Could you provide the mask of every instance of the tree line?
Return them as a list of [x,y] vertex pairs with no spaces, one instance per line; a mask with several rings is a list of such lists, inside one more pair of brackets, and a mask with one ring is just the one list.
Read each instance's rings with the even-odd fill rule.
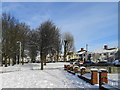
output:
[[[67,48],[63,48],[66,49],[64,53],[64,56],[66,56],[67,52],[75,50],[74,49],[74,41],[73,36],[69,33],[65,33],[63,36],[60,32],[60,29],[52,22],[54,21],[49,20],[45,21],[40,24],[38,28],[30,30],[30,26],[23,22],[18,22],[20,21],[13,16],[12,16],[8,13],[3,13],[2,16],[2,67],[4,63],[6,68],[10,64],[14,65],[17,64],[22,63],[23,66],[24,62],[24,57],[27,57],[26,53],[25,55],[25,50],[27,50],[29,54],[28,54],[31,59],[31,62],[35,62],[35,59],[38,54],[38,52],[40,52],[41,68],[42,71],[43,69],[43,65],[46,65],[46,58],[48,54],[51,58],[51,60],[53,60],[52,58],[54,55],[57,62],[62,51],[62,45]],[[67,44],[64,42],[67,41]],[[21,57],[20,54],[20,50],[21,52]],[[21,47],[21,51],[20,48],[20,46]],[[11,62],[12,59],[12,64]],[[21,43],[21,46],[20,45]]]

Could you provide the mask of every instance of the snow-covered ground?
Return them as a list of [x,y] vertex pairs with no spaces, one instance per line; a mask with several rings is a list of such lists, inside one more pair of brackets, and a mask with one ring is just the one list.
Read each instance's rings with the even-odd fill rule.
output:
[[114,80],[118,81],[120,78],[120,74],[108,74],[108,79],[110,80]]
[[71,74],[67,72],[63,69],[65,63],[48,63],[47,66],[43,67],[45,68],[44,70],[40,70],[40,64],[32,64],[18,65],[6,67],[0,67],[0,81],[2,81],[0,85],[3,85],[1,86],[0,87],[1,88],[98,88],[98,86],[90,85],[92,84],[87,83],[76,76]]

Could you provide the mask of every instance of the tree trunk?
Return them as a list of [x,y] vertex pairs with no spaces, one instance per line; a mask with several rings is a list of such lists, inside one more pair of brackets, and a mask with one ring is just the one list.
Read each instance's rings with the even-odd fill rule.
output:
[[51,60],[53,63],[53,56],[51,56]]
[[67,41],[65,41],[64,50],[64,62],[66,62],[66,52],[67,50],[66,49]]
[[33,63],[33,58],[31,58],[31,63]]
[[41,55],[41,70],[43,70],[43,54],[41,53],[40,57]]
[[24,58],[22,56],[22,65],[24,65]]
[[5,67],[7,67],[7,57],[5,55]]
[[2,53],[2,59],[1,66],[3,66],[3,59],[4,55]]
[[18,54],[18,60],[17,63],[18,65],[20,60],[19,59],[20,59]]
[[11,59],[13,59],[12,62],[12,66],[14,66],[14,58]]
[[10,67],[10,56],[9,59],[9,64],[8,64]]
[[57,54],[57,61],[58,63],[59,55],[59,54]]
[[14,55],[13,63],[15,66],[16,62],[16,52]]
[[46,56],[44,56],[44,65],[46,65]]
[[22,51],[22,65],[24,65],[24,44],[23,42]]

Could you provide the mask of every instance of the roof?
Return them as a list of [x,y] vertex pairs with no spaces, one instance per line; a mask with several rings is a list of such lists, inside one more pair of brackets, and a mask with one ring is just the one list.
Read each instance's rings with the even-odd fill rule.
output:
[[[77,55],[84,54],[86,53],[86,51],[81,51],[76,53]],[[91,54],[91,52],[87,51],[87,53],[87,54]]]
[[87,51],[82,51],[75,53],[77,54],[80,55],[78,54],[83,54]]
[[108,49],[101,49],[95,50],[91,53],[107,53],[110,52],[108,53],[113,52],[117,52],[118,50],[118,48],[110,48]]

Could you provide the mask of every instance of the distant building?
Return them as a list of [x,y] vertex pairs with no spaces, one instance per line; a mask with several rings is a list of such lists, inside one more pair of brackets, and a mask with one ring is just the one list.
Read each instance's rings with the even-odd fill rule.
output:
[[79,59],[80,60],[84,62],[85,61],[90,61],[91,59],[91,53],[85,50],[83,49],[85,48],[81,48],[81,50],[76,53],[76,55]]
[[70,51],[67,53],[67,60],[73,59],[77,59],[78,58],[75,53],[76,52]]
[[115,48],[108,48],[107,44],[106,46],[105,44],[103,49],[98,49],[93,51],[92,54],[92,61],[96,62],[103,61],[111,62],[117,59],[118,57],[117,53],[118,55],[118,48],[113,47]]

